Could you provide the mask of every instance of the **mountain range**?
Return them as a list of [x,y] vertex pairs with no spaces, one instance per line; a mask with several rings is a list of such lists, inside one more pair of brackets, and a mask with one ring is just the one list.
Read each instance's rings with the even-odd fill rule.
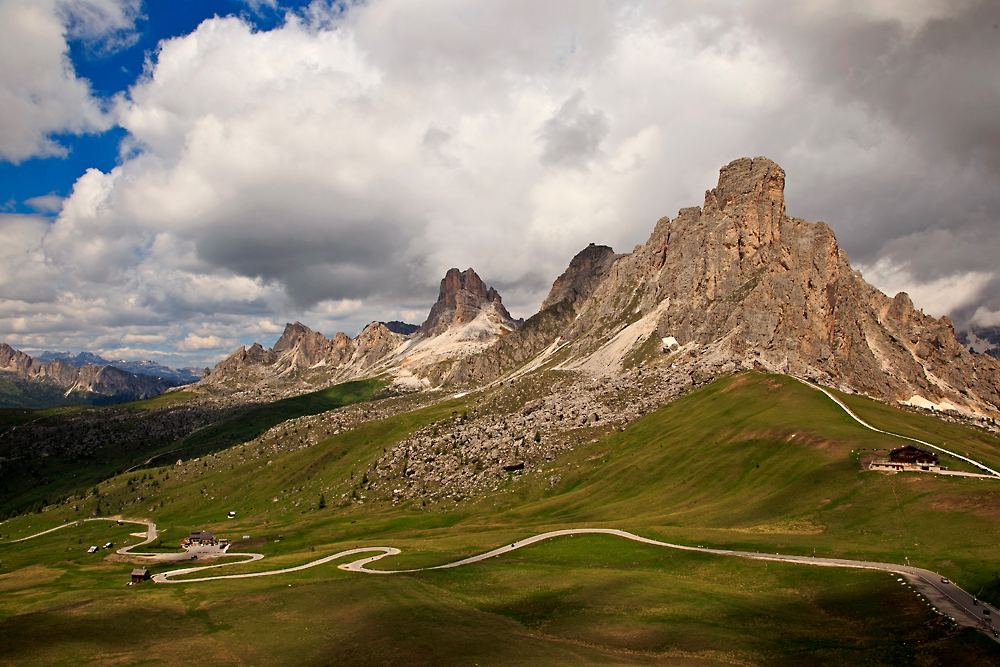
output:
[[83,404],[103,405],[151,397],[184,383],[172,379],[132,373],[109,365],[86,364],[76,367],[60,359],[43,362],[2,343],[0,347],[0,407],[46,407],[56,405]]
[[498,339],[516,329],[519,323],[510,316],[496,290],[486,285],[472,268],[465,270],[451,269],[441,281],[439,296],[422,325],[417,326],[372,322],[353,338],[341,332],[329,338],[299,322],[287,324],[283,334],[270,350],[257,343],[240,348],[220,363],[201,381],[200,385],[237,391],[254,390],[264,386],[281,395],[293,394],[348,380],[390,374],[398,387],[410,390],[464,382],[469,378],[455,371],[465,359],[482,352]]
[[707,191],[702,206],[681,209],[676,217],[659,219],[647,241],[624,255],[594,243],[577,254],[553,285],[538,314],[519,325],[503,307],[501,297],[471,269],[448,271],[426,321],[411,334],[399,333],[375,321],[354,338],[338,332],[331,340],[300,323],[289,324],[273,348],[240,348],[202,380],[201,385],[238,391],[265,385],[281,393],[299,393],[319,385],[387,374],[398,388],[414,389],[493,382],[505,376],[538,369],[570,370],[609,377],[642,365],[668,366],[693,381],[747,368],[794,375],[888,401],[973,415],[997,414],[1000,409],[1000,362],[990,356],[971,352],[958,342],[950,319],[927,316],[902,292],[890,298],[865,281],[851,266],[829,226],[786,215],[784,195],[785,172],[769,158],[740,158],[721,168],[717,187]]
[[[626,254],[592,243],[572,258],[533,317],[513,320],[498,293],[472,269],[450,269],[423,324],[372,322],[355,337],[289,322],[273,347],[242,346],[198,382],[158,399],[91,409],[0,410],[0,544],[7,605],[1,653],[25,664],[177,658],[177,637],[224,662],[361,664],[463,664],[997,664],[997,645],[980,611],[1000,614],[995,486],[1000,476],[1000,362],[975,350],[992,344],[985,330],[960,342],[949,319],[926,316],[902,293],[887,297],[854,271],[827,225],[790,217],[784,209],[784,170],[765,157],[730,162],[701,204],[655,222],[647,241]],[[170,587],[202,602],[179,621],[174,596],[161,596],[128,574],[137,565],[162,580],[170,570],[207,556],[182,549],[181,537],[209,529],[258,561],[240,582],[216,569],[240,565],[212,553],[201,574]],[[0,345],[0,379],[53,390],[64,401],[126,375],[113,367],[46,362]],[[939,453],[942,470],[875,472],[868,464],[915,440]],[[371,577],[329,565],[364,550],[370,570],[405,569],[411,574]],[[129,521],[162,527],[144,556],[121,548],[138,540]],[[141,627],[143,641],[111,631],[107,609]],[[624,543],[620,530],[646,542]]]
[[737,159],[721,169],[717,185],[706,192],[702,206],[689,207],[656,222],[647,241],[626,254],[593,243],[578,253],[554,282],[538,313],[524,322],[512,318],[496,289],[487,285],[473,269],[450,269],[441,281],[438,297],[421,326],[398,322],[371,322],[355,338],[339,331],[330,338],[300,322],[290,323],[270,350],[259,343],[239,348],[211,370],[171,369],[152,362],[110,362],[96,355],[45,352],[33,358],[4,345],[0,350],[0,368],[8,385],[6,403],[35,407],[74,400],[112,402],[154,395],[180,383],[195,382],[193,390],[247,401],[296,395],[351,380],[386,376],[397,391],[481,385],[538,370],[563,370],[610,378],[643,366],[665,368],[690,383],[747,368],[790,374],[887,401],[981,417],[1000,413],[1000,360],[965,347],[993,353],[997,338],[990,329],[956,336],[951,320],[925,315],[902,291],[890,299],[854,271],[829,226],[789,216],[784,205],[785,170],[766,157]]
[[42,363],[47,363],[57,360],[64,362],[69,365],[78,368],[88,365],[99,366],[111,366],[135,374],[140,374],[175,380],[183,384],[194,382],[202,378],[205,373],[205,369],[191,367],[174,369],[149,360],[122,360],[111,361],[89,351],[80,352],[74,355],[70,352],[44,351],[35,351],[23,350],[34,359]]

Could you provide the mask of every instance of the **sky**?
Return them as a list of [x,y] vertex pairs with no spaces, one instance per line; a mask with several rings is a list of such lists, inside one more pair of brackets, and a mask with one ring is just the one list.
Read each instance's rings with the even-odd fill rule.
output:
[[830,225],[855,268],[887,294],[905,290],[926,313],[953,318],[957,329],[1000,326],[1000,5],[993,0],[805,0],[801,2],[698,0],[395,0],[286,2],[275,0],[0,0],[0,340],[22,350],[90,350],[108,358],[150,359],[173,366],[212,365],[244,343],[274,344],[287,322],[298,320],[325,334],[356,334],[371,320],[423,322],[447,269],[472,267],[499,292],[513,316],[530,317],[574,254],[593,241],[626,252],[646,240],[658,218],[701,203],[723,165],[738,157],[766,155],[785,168],[787,213]]

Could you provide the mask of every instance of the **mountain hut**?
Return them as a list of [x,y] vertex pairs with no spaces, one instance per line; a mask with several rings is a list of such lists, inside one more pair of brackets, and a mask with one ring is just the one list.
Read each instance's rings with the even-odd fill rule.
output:
[[889,453],[891,462],[918,464],[919,465],[930,465],[939,463],[939,456],[937,453],[916,445],[908,445],[893,450]]

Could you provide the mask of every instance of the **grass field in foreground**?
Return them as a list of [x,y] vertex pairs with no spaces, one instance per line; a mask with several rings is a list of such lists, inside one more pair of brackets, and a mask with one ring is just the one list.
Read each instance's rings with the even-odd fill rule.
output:
[[[493,562],[442,572],[389,576],[346,574],[331,566],[280,577],[199,584],[126,587],[111,583],[113,564],[100,561],[85,566],[61,562],[18,569],[18,575],[2,580],[4,620],[0,626],[0,663],[33,665],[90,663],[141,664],[191,663],[210,655],[214,664],[602,665],[864,664],[889,665],[1000,664],[989,640],[971,631],[958,631],[934,613],[919,596],[887,574],[807,568],[675,552],[621,541],[607,536],[578,536],[535,545]],[[16,604],[22,613],[7,613]]]
[[[918,597],[886,574],[771,564],[677,553],[601,536],[564,538],[464,569],[399,576],[369,576],[340,572],[333,565],[264,579],[123,588],[130,565],[82,554],[83,542],[72,531],[97,529],[88,524],[24,543],[0,545],[2,661],[30,663],[29,648],[43,646],[38,662],[106,660],[125,664],[211,650],[221,664],[280,662],[310,664],[999,664],[997,647],[975,632],[955,633],[941,625]],[[396,505],[361,485],[362,476],[386,447],[422,425],[454,418],[468,405],[459,399],[377,422],[282,456],[237,446],[185,469],[163,468],[141,481],[124,476],[100,485],[105,508],[153,518],[163,531],[173,522],[178,536],[203,527],[237,539],[250,534],[246,547],[269,557],[231,571],[261,571],[300,563],[360,544],[398,546],[405,554],[378,564],[388,569],[443,563],[542,531],[583,525],[615,527],[676,542],[777,552],[812,554],[911,563],[940,571],[995,602],[1000,564],[994,550],[1000,536],[996,499],[1000,482],[917,475],[887,476],[861,471],[858,450],[897,447],[897,440],[865,430],[822,394],[783,376],[742,375],[724,378],[605,439],[576,449],[535,472],[513,477],[499,491],[475,501]],[[985,460],[1000,451],[996,439],[937,420],[906,420],[909,413],[883,408],[925,440],[968,441]],[[15,538],[90,512],[83,502],[0,524],[0,533]],[[136,635],[112,636],[83,632],[129,618]],[[855,398],[852,407],[878,427],[882,406]],[[338,506],[353,490],[367,499]],[[238,509],[237,520],[224,520],[227,509]],[[329,507],[312,506],[323,492]],[[45,645],[42,635],[66,637]]]

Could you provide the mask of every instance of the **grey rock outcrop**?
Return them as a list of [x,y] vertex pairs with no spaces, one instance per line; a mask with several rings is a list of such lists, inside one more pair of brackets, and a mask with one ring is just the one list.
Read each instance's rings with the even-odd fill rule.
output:
[[402,335],[407,336],[414,334],[419,329],[419,325],[411,324],[400,321],[394,320],[387,322],[381,322],[384,326],[392,332]]
[[417,334],[429,337],[440,335],[450,328],[471,323],[484,313],[490,315],[492,319],[512,330],[517,326],[502,303],[501,297],[493,287],[488,288],[472,268],[462,272],[455,267],[447,272],[440,285],[439,297],[431,309],[427,319],[421,326]]
[[[677,217],[659,219],[647,242],[599,270],[603,278],[586,288],[590,296],[574,301],[577,317],[556,336],[569,343],[559,367],[615,373],[650,337],[675,338],[682,350],[700,346],[706,374],[723,367],[756,368],[808,377],[891,401],[915,399],[967,411],[996,413],[1000,408],[1000,364],[987,355],[970,354],[956,342],[951,321],[946,318],[936,319],[914,309],[907,294],[888,298],[854,271],[828,225],[787,216],[783,192],[786,173],[770,159],[738,159],[721,169],[718,186],[706,192],[703,206],[681,209]],[[578,259],[554,285],[549,301],[572,293],[566,286],[579,284],[585,262]],[[490,379],[491,369],[483,368],[483,379]]]
[[615,254],[612,247],[592,244],[577,254],[571,261],[566,271],[556,279],[548,295],[541,305],[540,310],[544,310],[564,301],[573,304],[584,302],[605,277],[609,269],[620,256]]

